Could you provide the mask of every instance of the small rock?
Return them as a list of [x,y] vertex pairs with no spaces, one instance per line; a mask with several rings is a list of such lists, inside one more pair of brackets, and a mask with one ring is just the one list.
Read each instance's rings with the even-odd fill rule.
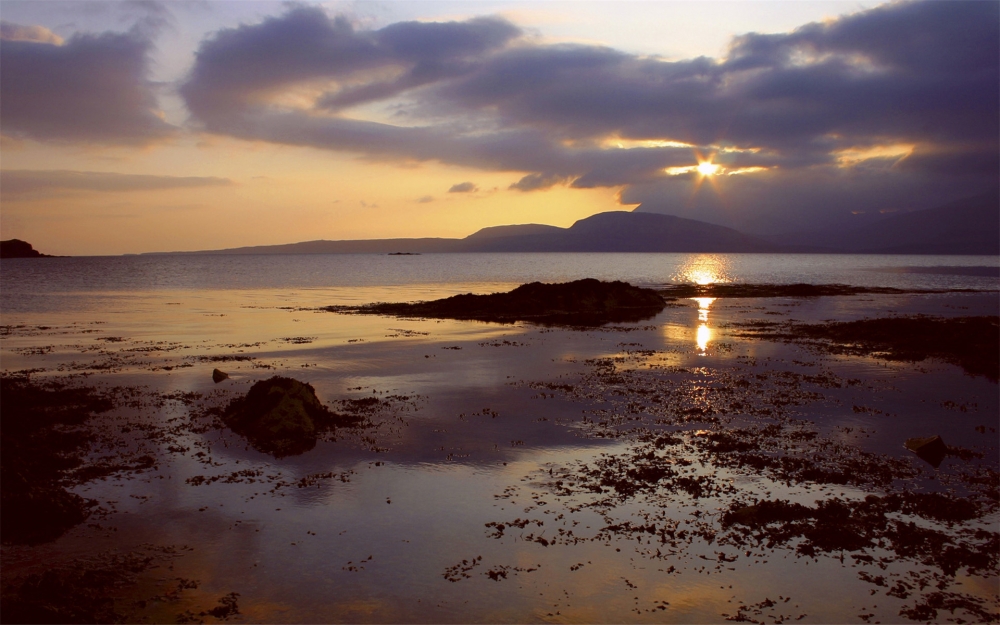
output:
[[911,438],[906,440],[903,447],[905,447],[936,468],[940,466],[941,462],[948,453],[948,448],[939,435],[922,438]]
[[275,376],[266,380],[256,382],[250,389],[245,397],[233,400],[226,409],[222,419],[233,431],[245,437],[256,450],[281,457],[300,454],[311,449],[316,445],[318,432],[336,427],[356,425],[360,420],[357,416],[334,413],[321,403],[311,385],[291,378]]
[[218,383],[229,378],[228,374],[216,368],[213,370],[212,377],[214,382]]

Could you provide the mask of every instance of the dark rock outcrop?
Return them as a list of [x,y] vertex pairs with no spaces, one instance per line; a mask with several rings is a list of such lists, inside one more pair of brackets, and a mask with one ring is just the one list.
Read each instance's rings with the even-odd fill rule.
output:
[[213,381],[217,384],[229,378],[228,374],[216,368],[213,370],[212,375]]
[[256,450],[279,457],[300,454],[313,448],[320,432],[339,426],[354,425],[359,421],[358,417],[335,413],[321,403],[311,385],[291,378],[276,376],[265,380],[256,382],[245,396],[230,403],[223,416],[224,423],[237,433],[245,437]]
[[544,324],[590,326],[602,325],[607,323],[637,321],[653,317],[665,307],[665,301],[655,290],[636,287],[622,281],[604,282],[594,279],[584,279],[567,283],[547,284],[536,282],[520,286],[510,292],[485,295],[465,294],[428,302],[394,304],[384,303],[349,309],[330,307],[331,311],[390,315],[408,317],[443,318],[511,323],[517,321],[527,321]]
[[42,254],[35,250],[31,244],[18,239],[9,239],[11,240],[0,241],[0,259],[15,258],[27,258],[52,257],[48,255]]

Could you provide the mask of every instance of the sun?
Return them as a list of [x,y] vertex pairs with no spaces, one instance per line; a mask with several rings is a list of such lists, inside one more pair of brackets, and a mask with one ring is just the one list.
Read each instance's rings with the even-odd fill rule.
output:
[[709,161],[705,161],[699,163],[696,168],[699,173],[703,176],[710,176],[716,174],[721,167]]

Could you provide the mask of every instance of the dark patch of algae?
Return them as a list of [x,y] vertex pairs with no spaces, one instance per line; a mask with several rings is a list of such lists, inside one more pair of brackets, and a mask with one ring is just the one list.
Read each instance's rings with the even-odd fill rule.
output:
[[[2,538],[5,549],[50,543],[89,518],[101,518],[114,511],[79,496],[67,489],[100,478],[130,479],[157,468],[156,450],[162,443],[169,453],[186,453],[189,449],[180,445],[181,437],[222,426],[214,415],[219,409],[197,410],[186,418],[173,418],[166,424],[150,422],[141,417],[142,409],[176,401],[192,408],[201,397],[198,393],[152,393],[137,387],[102,388],[74,385],[66,380],[35,381],[27,371],[0,376],[0,442]],[[141,600],[126,599],[142,577],[191,548],[166,545],[144,545],[127,552],[112,550],[65,561],[48,562],[41,573],[11,574],[6,565],[0,574],[0,620],[4,623],[136,623],[136,616],[149,605],[178,602],[185,590],[198,587],[199,581],[176,578],[164,592]],[[224,620],[238,613],[235,593],[228,594],[213,609],[178,615],[187,622],[201,622],[204,616]],[[141,410],[139,415],[130,417],[117,413],[116,409],[125,406]]]
[[[955,448],[956,462],[932,476],[948,490],[928,493],[919,484],[929,466],[915,457],[876,454],[820,433],[811,422],[796,418],[796,407],[823,400],[822,390],[852,384],[829,372],[809,376],[789,371],[753,372],[749,370],[688,369],[658,365],[656,352],[642,351],[587,362],[591,369],[575,384],[530,384],[588,404],[582,428],[591,436],[616,439],[630,444],[626,452],[602,454],[593,461],[549,466],[525,478],[533,491],[526,511],[554,511],[552,497],[563,504],[568,516],[586,509],[603,517],[603,526],[587,531],[566,517],[505,519],[487,523],[489,536],[502,541],[506,531],[517,527],[518,539],[546,545],[632,541],[638,556],[663,563],[665,573],[676,574],[684,561],[723,573],[736,560],[766,561],[777,550],[800,559],[851,558],[861,580],[893,597],[911,600],[898,611],[902,618],[921,621],[937,619],[943,610],[953,622],[1000,622],[1000,595],[989,599],[963,592],[955,577],[964,574],[994,579],[1000,572],[1000,536],[990,519],[1000,508],[1000,476],[995,467],[973,462],[981,454]],[[758,604],[742,605],[726,620],[751,622],[795,617],[776,613],[775,602],[769,599]],[[772,489],[795,487],[822,497],[808,503],[769,496]],[[525,499],[517,486],[495,497]],[[849,488],[860,494],[831,496],[834,489]],[[866,622],[875,614],[860,614]]]
[[71,472],[81,466],[83,454],[89,446],[92,436],[83,424],[95,414],[109,411],[113,405],[110,400],[91,389],[73,388],[54,382],[43,385],[32,384],[26,376],[0,378],[0,473],[2,477],[0,515],[5,543],[36,544],[53,540],[87,518],[94,503],[66,490],[66,486],[72,482]]
[[927,358],[935,358],[958,365],[971,375],[983,375],[995,383],[1000,375],[1000,316],[980,316],[949,318],[922,316],[866,319],[849,322],[833,322],[818,324],[755,322],[734,325],[742,330],[742,336],[805,343],[830,352],[857,355],[877,355],[888,360],[921,361]]
[[[50,543],[88,519],[102,519],[115,512],[114,501],[98,505],[67,490],[96,479],[131,480],[144,473],[157,471],[161,454],[188,456],[208,467],[218,467],[211,454],[211,443],[191,437],[233,423],[254,446],[274,455],[298,453],[315,444],[317,437],[330,441],[336,428],[362,431],[375,420],[412,403],[411,397],[343,399],[333,402],[336,411],[320,404],[311,386],[288,378],[272,378],[253,385],[258,390],[220,406],[225,394],[210,395],[179,392],[157,393],[140,386],[92,387],[66,380],[35,380],[29,371],[0,375],[0,462],[2,466],[2,538],[5,548]],[[192,601],[184,592],[199,587],[200,581],[180,578],[168,579],[155,594],[135,599],[140,583],[174,558],[193,548],[181,545],[143,545],[130,551],[106,551],[67,561],[48,561],[43,572],[12,572],[6,565],[0,572],[0,623],[125,623],[146,621],[148,611]],[[286,488],[302,488],[328,481],[349,481],[352,473],[320,472],[292,480],[251,469],[216,475],[198,475],[186,480],[192,486],[215,483],[269,483],[273,493]],[[222,596],[215,607],[188,609],[175,615],[178,622],[224,621],[240,615],[237,592]],[[185,406],[187,414],[162,421],[153,416],[170,403]],[[267,427],[282,434],[278,446],[255,439]],[[373,435],[360,439],[370,451],[382,451]],[[303,423],[303,415],[315,420],[311,429]]]

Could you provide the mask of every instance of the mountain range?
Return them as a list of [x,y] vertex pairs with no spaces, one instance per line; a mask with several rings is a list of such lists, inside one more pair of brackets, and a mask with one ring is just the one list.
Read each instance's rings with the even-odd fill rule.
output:
[[601,213],[580,220],[567,228],[538,224],[507,225],[484,228],[464,238],[410,238],[355,240],[320,240],[280,245],[256,246],[193,252],[168,252],[172,254],[289,254],[368,253],[549,252],[638,252],[793,253],[966,254],[1000,255],[1000,192],[992,192],[935,208],[891,215],[861,228],[832,230],[764,237],[747,234],[727,227],[665,214],[616,211]]

